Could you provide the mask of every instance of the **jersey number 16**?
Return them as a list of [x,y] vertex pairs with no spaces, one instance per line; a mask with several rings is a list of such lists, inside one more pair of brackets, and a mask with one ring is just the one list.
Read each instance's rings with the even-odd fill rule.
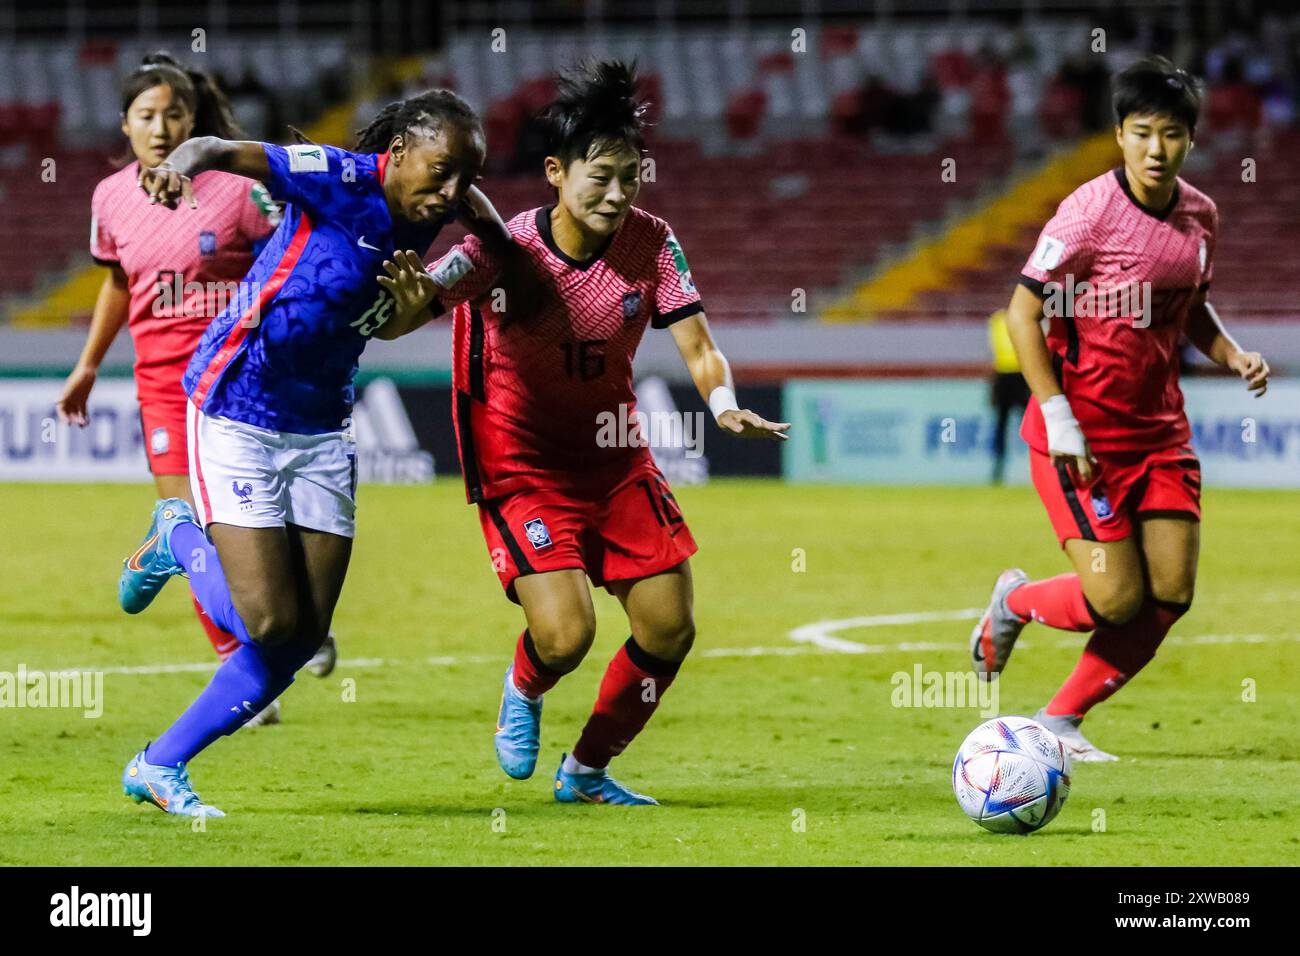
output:
[[577,378],[581,381],[590,381],[603,376],[605,369],[605,357],[603,351],[606,340],[583,340],[575,342],[566,342],[560,346],[564,353],[566,375],[571,378]]

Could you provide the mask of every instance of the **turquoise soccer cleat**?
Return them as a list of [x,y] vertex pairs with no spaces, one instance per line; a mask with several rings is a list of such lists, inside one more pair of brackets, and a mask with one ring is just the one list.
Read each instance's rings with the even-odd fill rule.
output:
[[566,773],[563,756],[554,781],[554,794],[556,801],[564,803],[599,803],[617,805],[660,805],[654,798],[633,791],[616,781],[603,769],[594,773]]
[[506,672],[500,709],[498,717],[494,742],[498,762],[504,772],[513,779],[528,779],[534,772],[540,748],[540,724],[542,709],[542,698],[530,699],[523,695],[513,683],[513,664]]
[[174,767],[155,766],[147,763],[144,757],[145,751],[140,751],[127,765],[123,772],[122,780],[124,793],[137,803],[148,802],[167,813],[185,816],[221,818],[226,815],[220,810],[203,802],[194,791],[190,782],[186,766],[183,762]]
[[185,570],[176,561],[169,544],[170,533],[177,524],[186,521],[197,524],[193,511],[187,502],[179,498],[160,499],[154,506],[151,523],[145,538],[135,553],[125,560],[119,583],[119,604],[129,615],[138,613],[147,607],[170,577]]

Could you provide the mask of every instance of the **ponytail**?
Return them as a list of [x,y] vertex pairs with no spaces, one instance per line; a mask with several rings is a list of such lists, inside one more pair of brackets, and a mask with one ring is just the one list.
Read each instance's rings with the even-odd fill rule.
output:
[[210,75],[200,69],[188,68],[184,71],[193,85],[197,102],[192,136],[213,136],[227,140],[243,139],[245,134],[235,121],[230,103],[226,95]]

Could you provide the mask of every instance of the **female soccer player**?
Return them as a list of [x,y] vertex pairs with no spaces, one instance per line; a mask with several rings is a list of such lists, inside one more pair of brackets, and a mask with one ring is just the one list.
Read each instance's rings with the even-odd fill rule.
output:
[[146,540],[123,574],[122,590],[143,608],[173,574],[186,571],[207,613],[238,636],[241,645],[176,723],[129,762],[122,777],[126,794],[172,813],[221,815],[197,798],[185,765],[219,736],[231,734],[283,692],[323,643],[346,572],[353,538],[357,467],[350,423],[357,359],[371,336],[390,318],[394,300],[374,280],[382,262],[401,248],[427,249],[444,224],[458,215],[487,242],[509,242],[505,226],[473,183],[484,160],[484,137],[478,117],[462,99],[443,89],[388,105],[360,135],[356,152],[308,143],[285,147],[204,137],[185,142],[166,162],[144,172],[141,183],[152,202],[195,205],[194,178],[214,168],[261,181],[288,206],[286,217],[241,285],[239,300],[211,323],[185,373],[191,484],[199,518],[181,497],[158,501]]
[[[1238,373],[1258,398],[1266,391],[1270,368],[1259,353],[1245,351],[1227,334],[1207,298],[1218,226],[1215,203],[1178,176],[1192,143],[1202,98],[1197,80],[1159,56],[1132,65],[1116,77],[1112,96],[1123,165],[1077,188],[1045,226],[1011,300],[1008,327],[1032,397],[1021,430],[1030,448],[1032,479],[1075,572],[1031,583],[1019,568],[1003,572],[971,640],[972,665],[988,678],[1001,672],[1023,627],[1032,619],[1066,631],[1093,632],[1075,670],[1036,718],[1059,736],[1078,761],[1116,760],[1087,741],[1078,730],[1084,715],[1142,670],[1193,598],[1199,546],[1200,472],[1178,382],[1179,340],[1183,334],[1214,363]],[[1045,338],[1039,323],[1045,314],[1051,323]]]
[[[220,170],[197,175],[192,187],[200,206],[177,216],[151,204],[138,188],[139,174],[164,162],[179,145],[193,136],[239,137],[225,95],[204,72],[184,68],[167,53],[151,53],[126,80],[122,92],[122,127],[135,160],[99,183],[92,197],[91,253],[108,270],[98,296],[86,345],[57,406],[62,420],[85,427],[88,423],[88,402],[100,363],[123,325],[130,329],[136,354],[135,375],[143,436],[159,498],[190,498],[182,375],[208,324],[251,265],[259,248],[275,228],[278,213],[262,185]],[[238,639],[212,622],[194,597],[194,608],[214,649],[223,661],[238,648]],[[317,671],[322,677],[333,667],[332,652],[321,657]]]
[[454,411],[468,500],[477,504],[489,552],[508,596],[522,606],[527,621],[506,676],[495,740],[498,761],[509,777],[528,778],[538,759],[543,694],[582,662],[593,641],[596,622],[587,577],[619,598],[632,632],[605,672],[594,711],[572,753],[564,757],[555,778],[555,798],[563,802],[656,803],[612,780],[606,766],[645,727],[694,641],[690,557],[697,548],[663,475],[637,436],[618,435],[611,422],[633,420],[632,358],[646,327],[670,328],[692,377],[723,430],[746,437],[783,439],[789,424],[769,422],[737,406],[728,364],[714,343],[682,249],[665,222],[634,207],[640,184],[644,106],[636,101],[634,72],[621,63],[597,63],[560,77],[559,96],[544,115],[549,142],[544,174],[558,196],[555,205],[519,214],[509,223],[530,294],[485,295],[503,267],[501,258],[471,236],[426,272],[413,253],[403,253],[380,280],[398,300],[398,318],[378,334],[399,336],[440,312],[455,304]]

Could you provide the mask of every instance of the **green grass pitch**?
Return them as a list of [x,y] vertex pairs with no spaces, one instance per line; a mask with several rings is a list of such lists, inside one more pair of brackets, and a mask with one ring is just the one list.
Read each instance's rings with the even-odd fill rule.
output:
[[[1089,736],[1124,759],[1119,764],[1075,766],[1070,800],[1051,826],[1026,838],[986,834],[961,814],[949,786],[951,760],[964,735],[983,719],[974,709],[893,707],[891,674],[965,669],[966,619],[843,630],[838,636],[871,645],[871,653],[834,653],[795,643],[789,633],[802,624],[857,616],[938,612],[981,606],[998,571],[1018,564],[1037,577],[1067,570],[1030,489],[796,487],[764,481],[722,481],[677,492],[696,538],[697,648],[645,733],[614,764],[615,775],[664,802],[657,810],[557,805],[549,793],[556,762],[579,734],[605,663],[627,633],[616,601],[597,593],[598,642],[584,665],[548,695],[538,773],[528,782],[507,781],[496,766],[490,742],[503,674],[522,616],[500,593],[473,513],[455,480],[429,487],[362,488],[356,553],[335,622],[344,660],[328,680],[302,676],[284,699],[284,724],[222,739],[191,765],[197,790],[231,815],[202,829],[124,799],[118,780],[124,762],[183,709],[210,678],[206,671],[157,672],[159,666],[212,659],[178,580],[138,619],[124,616],[114,602],[118,567],[142,534],[152,499],[144,486],[0,485],[6,531],[0,585],[0,671],[106,668],[103,716],[94,720],[68,709],[0,709],[0,864],[139,865],[213,864],[558,864],[1215,865],[1300,863],[1300,672],[1299,493],[1208,490],[1198,599],[1152,666],[1087,721]],[[1078,657],[1080,639],[1031,625],[1001,685],[1002,713],[1031,713],[1050,696]]]

